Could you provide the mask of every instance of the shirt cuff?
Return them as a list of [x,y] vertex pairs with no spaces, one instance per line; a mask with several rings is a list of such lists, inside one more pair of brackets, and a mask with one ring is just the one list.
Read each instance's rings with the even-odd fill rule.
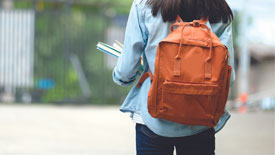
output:
[[117,84],[121,86],[129,86],[136,80],[136,76],[133,77],[126,81],[127,80],[120,80],[122,79],[118,77],[120,76],[117,76],[116,72],[115,74],[115,68],[112,74],[113,78],[113,81]]

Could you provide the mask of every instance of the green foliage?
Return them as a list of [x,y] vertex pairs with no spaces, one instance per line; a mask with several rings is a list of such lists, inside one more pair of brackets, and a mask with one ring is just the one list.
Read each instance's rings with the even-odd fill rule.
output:
[[42,97],[42,102],[61,101],[65,98],[74,98],[77,96],[81,95],[81,92],[76,74],[72,65],[70,61],[70,54],[74,48],[71,44],[71,40],[77,39],[79,35],[83,34],[79,28],[81,28],[83,22],[78,14],[70,16],[62,12],[42,12],[36,14],[36,25],[35,29],[36,33],[35,60],[35,79],[49,78],[54,80],[56,84],[55,88],[45,91]]
[[32,5],[32,1],[15,1],[14,6],[16,8],[31,8],[33,4]]
[[[113,83],[111,74],[112,70],[108,69],[105,65],[105,61],[104,54],[96,50],[96,45],[98,41],[104,40],[105,31],[108,26],[108,19],[99,13],[89,12],[77,9],[73,9],[70,11],[66,10],[52,11],[40,11],[36,13],[35,35],[35,79],[39,80],[45,78],[53,79],[56,84],[54,88],[37,92],[41,93],[37,96],[41,96],[40,100],[43,102],[57,102],[79,100],[85,100],[94,104],[110,103],[115,104],[120,103],[125,96],[129,89],[117,86]],[[71,58],[72,55],[76,55],[80,61],[82,67],[91,89],[91,98],[87,99],[83,98],[77,73],[72,63]]]
[[132,3],[133,3],[133,0],[99,0],[101,1],[95,0],[80,0],[74,1],[71,3],[65,1],[45,0],[41,0],[33,1],[29,0],[24,1],[18,0],[14,0],[14,7],[17,8],[23,9],[30,8],[36,8],[37,11],[42,11],[52,9],[61,9],[66,7],[69,5],[74,10],[86,11],[95,12],[104,12],[107,10],[111,10],[116,14],[128,14]]

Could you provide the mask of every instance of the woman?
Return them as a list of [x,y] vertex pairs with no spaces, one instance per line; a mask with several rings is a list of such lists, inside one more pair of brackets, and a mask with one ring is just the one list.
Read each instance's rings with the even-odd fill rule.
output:
[[[113,78],[116,83],[123,86],[129,86],[136,80],[140,64],[140,58],[143,57],[145,72],[149,69],[154,73],[154,67],[155,59],[158,43],[166,37],[171,32],[170,27],[175,21],[178,14],[185,22],[206,18],[210,20],[206,24],[219,38],[224,45],[226,45],[231,56],[229,63],[230,66],[234,66],[234,54],[232,42],[232,26],[231,24],[233,17],[232,11],[224,0],[135,0],[133,4],[130,12],[125,35],[124,48],[122,54],[119,58],[116,66],[113,72]],[[140,88],[134,85],[128,95],[120,109],[123,112],[130,112],[133,120],[136,124],[136,147],[138,155],[172,155],[175,147],[178,155],[211,155],[215,154],[215,133],[221,129],[229,118],[230,114],[226,111],[219,121],[215,128],[210,128],[206,126],[189,126],[151,117],[147,108],[147,96],[151,83],[148,77]],[[232,85],[235,78],[235,72],[233,67],[231,76],[230,85]]]

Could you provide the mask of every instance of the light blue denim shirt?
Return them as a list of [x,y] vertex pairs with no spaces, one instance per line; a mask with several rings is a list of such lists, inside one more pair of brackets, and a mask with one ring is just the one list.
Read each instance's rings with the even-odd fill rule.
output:
[[[119,58],[113,72],[113,79],[115,83],[124,86],[128,86],[139,79],[138,73],[140,62],[140,57],[144,56],[144,63],[145,71],[148,71],[148,65],[153,73],[154,73],[154,67],[155,59],[158,43],[166,37],[170,32],[170,26],[173,24],[168,22],[163,22],[160,12],[155,18],[151,15],[151,6],[146,5],[146,0],[135,0],[131,8],[126,28],[123,52]],[[130,112],[139,114],[146,125],[154,132],[159,135],[169,137],[179,137],[192,135],[203,131],[209,128],[205,126],[192,126],[184,125],[160,119],[153,118],[148,112],[147,107],[147,97],[149,89],[151,85],[149,78],[147,78],[140,89],[134,85],[130,91],[120,109],[123,112]],[[230,53],[231,57],[229,63],[233,68],[230,83],[231,87],[235,79],[234,60],[234,52],[232,42],[232,27],[231,23],[226,24],[220,23],[210,24],[208,21],[207,24],[211,29],[220,39],[222,43],[226,45]],[[226,111],[219,121],[215,129],[218,131],[225,125],[230,116],[227,110]]]

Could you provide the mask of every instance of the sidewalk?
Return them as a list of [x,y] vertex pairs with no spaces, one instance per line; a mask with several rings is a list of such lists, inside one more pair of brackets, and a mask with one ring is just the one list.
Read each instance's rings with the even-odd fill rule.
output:
[[[33,105],[12,105],[0,104],[0,155],[135,155],[135,140],[134,125],[130,119],[128,114],[119,113],[118,107],[70,106]],[[274,134],[275,130],[274,121],[274,113],[269,112],[267,113],[250,113],[242,115],[237,113],[233,113],[231,118],[228,123],[222,131],[216,135],[216,155],[274,155]]]

